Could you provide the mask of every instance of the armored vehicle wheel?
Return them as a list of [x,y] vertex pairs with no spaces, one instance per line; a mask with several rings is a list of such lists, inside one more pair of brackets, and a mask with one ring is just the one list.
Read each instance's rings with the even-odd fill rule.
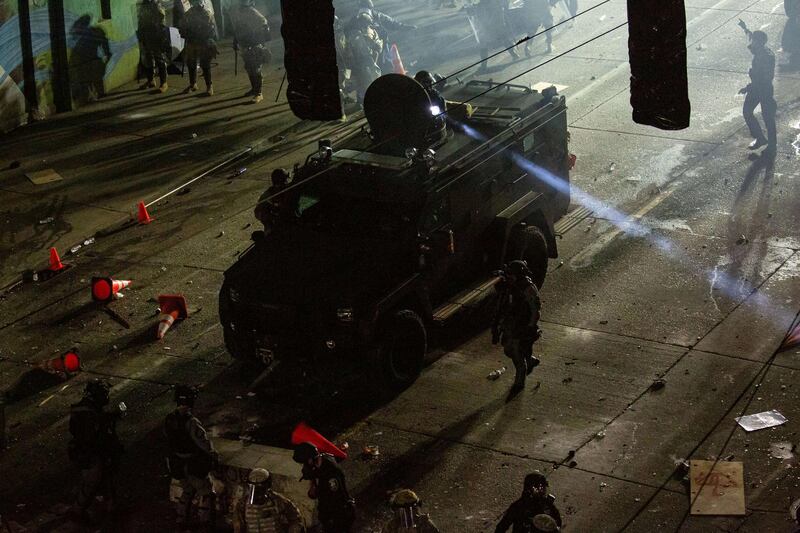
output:
[[407,309],[394,312],[384,323],[376,351],[377,375],[378,386],[388,388],[395,391],[404,389],[412,384],[420,374],[427,349],[427,333],[423,321],[416,312]]
[[522,259],[526,261],[533,276],[532,280],[539,290],[543,285],[547,273],[548,259],[548,249],[546,240],[542,232],[538,227],[532,226],[519,226],[512,235],[509,245],[510,253],[508,257],[509,261],[515,259]]

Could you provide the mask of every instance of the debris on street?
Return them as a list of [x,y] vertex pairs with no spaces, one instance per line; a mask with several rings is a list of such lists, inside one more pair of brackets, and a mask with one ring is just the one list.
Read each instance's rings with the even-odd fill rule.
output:
[[745,515],[745,500],[742,462],[718,462],[702,460],[692,460],[690,464],[690,476],[691,482],[690,489],[691,515]]
[[781,413],[776,410],[768,411],[739,417],[735,418],[736,421],[744,430],[749,432],[781,425],[787,422],[787,420]]
[[499,369],[494,370],[490,372],[487,376],[487,379],[492,380],[496,380],[508,369],[504,366]]

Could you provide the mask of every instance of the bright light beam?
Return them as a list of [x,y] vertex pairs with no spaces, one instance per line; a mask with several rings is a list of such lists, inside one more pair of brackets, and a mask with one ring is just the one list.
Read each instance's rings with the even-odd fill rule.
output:
[[[646,239],[675,260],[687,265],[702,275],[711,283],[712,289],[716,286],[731,300],[736,301],[740,298],[749,299],[760,308],[782,322],[791,324],[796,316],[794,312],[774,303],[754,285],[747,280],[734,278],[716,268],[710,269],[685,253],[681,248],[665,236],[654,234],[650,227],[640,222],[637,217],[628,215],[596,198],[513,150],[506,150],[506,154],[517,166],[526,171],[528,176],[564,194],[570,194],[572,200],[591,210],[599,217],[607,220],[627,235]],[[489,139],[473,128],[448,117],[448,121],[463,131],[467,136],[483,142]]]

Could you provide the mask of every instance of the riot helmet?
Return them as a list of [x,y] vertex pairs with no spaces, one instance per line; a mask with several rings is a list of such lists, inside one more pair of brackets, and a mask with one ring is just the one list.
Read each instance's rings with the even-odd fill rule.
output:
[[362,9],[374,9],[374,4],[372,0],[360,0],[359,4],[359,8]]
[[514,260],[509,263],[505,266],[503,270],[506,276],[513,276],[516,280],[520,280],[526,277],[530,277],[531,273],[529,269],[526,261],[522,260]]
[[548,482],[545,476],[540,471],[535,471],[525,476],[523,487],[523,493],[531,497],[543,497],[547,491]]
[[800,526],[800,499],[796,499],[790,507],[790,514],[793,520]]
[[174,393],[174,399],[178,406],[184,406],[193,407],[198,394],[197,388],[189,385],[176,385]]
[[89,399],[93,403],[99,407],[103,407],[109,403],[109,397],[110,385],[107,381],[97,378],[90,380],[87,384],[84,391],[84,397]]
[[310,461],[317,458],[319,455],[318,449],[312,443],[304,442],[297,445],[294,450],[293,456],[293,460],[298,463],[304,465]]
[[417,510],[418,506],[421,505],[419,498],[416,493],[409,489],[403,489],[394,493],[390,499],[390,505],[394,512],[398,520],[401,527],[408,528],[413,528],[417,526],[416,519],[418,515]]
[[369,27],[373,24],[373,17],[367,12],[362,12],[356,17],[355,24],[356,28],[361,29],[365,29]]
[[425,70],[420,70],[422,71],[417,72],[414,78],[417,82],[421,84],[426,90],[433,88],[436,81],[435,77],[430,72]]
[[289,177],[288,171],[284,168],[277,168],[272,171],[271,176],[272,185],[275,186],[282,187],[286,185],[288,181]]
[[261,468],[255,468],[250,473],[248,477],[248,496],[247,503],[251,505],[261,505],[265,503],[267,499],[267,494],[272,485],[272,476],[268,470]]
[[754,47],[759,48],[766,46],[768,39],[767,35],[765,32],[758,30],[751,32],[750,38],[751,44],[750,42],[749,49]]

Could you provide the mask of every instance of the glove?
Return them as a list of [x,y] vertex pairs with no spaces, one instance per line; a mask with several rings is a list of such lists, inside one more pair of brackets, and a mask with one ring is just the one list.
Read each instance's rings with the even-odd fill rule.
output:
[[525,335],[526,339],[532,342],[534,342],[540,338],[541,334],[539,328],[535,325],[529,325],[526,330]]
[[233,45],[233,50],[237,52],[240,50],[240,47],[238,43],[236,42],[234,42]]
[[749,85],[745,87],[744,87],[739,90],[738,94],[745,94],[749,92],[750,85]]

